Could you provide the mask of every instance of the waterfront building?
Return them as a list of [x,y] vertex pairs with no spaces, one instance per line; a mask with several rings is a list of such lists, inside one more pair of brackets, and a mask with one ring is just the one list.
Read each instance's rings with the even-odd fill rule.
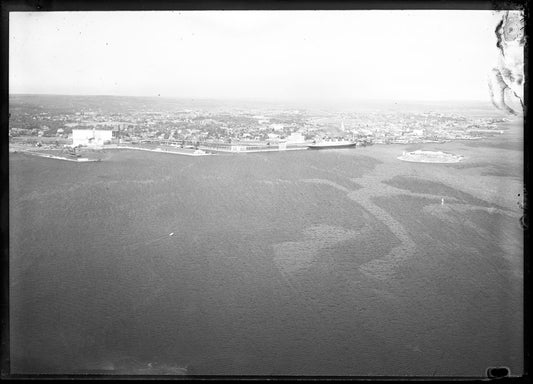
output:
[[108,129],[98,129],[94,128],[92,129],[73,129],[72,132],[73,146],[83,145],[84,146],[101,146],[106,143],[111,142],[112,138],[112,130]]
[[303,143],[305,142],[305,138],[302,134],[297,132],[293,132],[286,138],[287,142],[292,144],[293,143]]

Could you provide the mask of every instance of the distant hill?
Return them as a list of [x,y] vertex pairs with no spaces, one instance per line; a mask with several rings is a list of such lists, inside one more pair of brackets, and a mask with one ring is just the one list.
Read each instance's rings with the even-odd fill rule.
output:
[[373,100],[345,101],[336,102],[329,100],[322,102],[296,101],[236,100],[196,99],[157,97],[151,97],[80,95],[46,95],[24,94],[13,94],[9,97],[10,111],[21,107],[28,108],[34,112],[44,111],[67,112],[76,112],[82,110],[97,110],[108,113],[133,112],[139,111],[168,112],[189,109],[201,109],[226,110],[232,108],[245,109],[307,109],[311,111],[338,112],[348,111],[355,112],[383,111],[436,112],[445,112],[456,111],[465,114],[483,114],[493,111],[493,107],[489,100],[485,101],[383,101]]

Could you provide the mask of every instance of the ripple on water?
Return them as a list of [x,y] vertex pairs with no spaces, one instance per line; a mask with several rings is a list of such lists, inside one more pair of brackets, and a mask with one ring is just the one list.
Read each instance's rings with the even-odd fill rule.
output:
[[318,225],[305,228],[303,232],[304,239],[300,241],[292,241],[284,242],[273,245],[275,254],[274,261],[277,267],[284,273],[292,274],[300,270],[308,268],[314,263],[320,262],[323,257],[322,252],[330,248],[352,241],[363,240],[370,230],[368,226],[356,230],[343,228],[343,227],[327,225]]

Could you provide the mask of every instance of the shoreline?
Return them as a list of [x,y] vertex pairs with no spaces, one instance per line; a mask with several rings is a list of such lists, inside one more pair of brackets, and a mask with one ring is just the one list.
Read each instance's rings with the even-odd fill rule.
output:
[[[198,156],[207,156],[221,154],[242,154],[246,153],[279,152],[305,150],[310,149],[306,146],[300,146],[281,149],[276,148],[268,149],[235,150],[214,148],[200,146],[199,149],[207,153],[195,153],[192,151],[161,148],[146,148],[127,145],[115,144],[111,144],[98,147],[86,147],[82,148],[81,153],[85,150],[91,151],[89,152],[111,150],[131,150],[171,154],[197,157]],[[368,147],[385,148],[391,146],[409,147],[414,148],[422,146],[436,147],[446,146],[452,143],[469,144],[473,142],[481,143],[494,141],[496,137],[478,137],[467,139],[462,139],[448,140],[441,142],[426,141],[405,143],[374,143],[368,146],[358,146],[353,149],[364,150]],[[103,161],[103,159],[94,159],[90,156],[86,158],[73,158],[52,154],[48,154],[40,152],[42,149],[55,151],[61,148],[51,148],[53,147],[39,148],[25,144],[13,142],[9,144],[9,153],[27,153],[31,155],[59,160],[75,162],[90,162]],[[403,155],[397,157],[398,160],[415,163],[436,163],[445,164],[458,163],[466,159],[461,155],[459,160],[431,161],[433,160],[407,158]],[[502,125],[507,128],[503,133],[503,137],[516,136],[516,128],[521,128],[520,121],[512,121]],[[495,140],[501,140],[498,136]]]
[[35,151],[23,150],[19,149],[17,150],[11,150],[8,152],[13,153],[22,153],[44,158],[54,159],[59,160],[79,163],[94,162],[99,162],[102,160],[100,159],[90,159],[85,157],[73,158],[68,158],[63,156],[59,156],[48,154],[46,154]]
[[296,147],[294,148],[288,148],[280,150],[281,149],[268,149],[248,150],[234,151],[228,150],[224,150],[206,149],[209,150],[224,153],[236,154],[243,153],[252,153],[273,152],[284,152],[289,151],[306,150],[309,148],[307,147]]
[[160,149],[161,150],[146,148],[142,148],[126,146],[116,146],[114,147],[103,147],[102,149],[112,150],[117,149],[136,150],[152,152],[161,153],[165,153],[179,155],[192,156],[196,157],[197,156],[209,156],[214,154],[208,153],[197,153],[173,151]]

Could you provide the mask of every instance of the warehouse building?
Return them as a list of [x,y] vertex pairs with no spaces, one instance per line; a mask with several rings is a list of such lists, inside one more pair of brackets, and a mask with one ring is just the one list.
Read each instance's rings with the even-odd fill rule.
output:
[[78,128],[72,130],[73,147],[78,145],[87,146],[101,146],[110,143],[112,139],[112,130],[96,129],[95,128],[89,129],[82,129]]

